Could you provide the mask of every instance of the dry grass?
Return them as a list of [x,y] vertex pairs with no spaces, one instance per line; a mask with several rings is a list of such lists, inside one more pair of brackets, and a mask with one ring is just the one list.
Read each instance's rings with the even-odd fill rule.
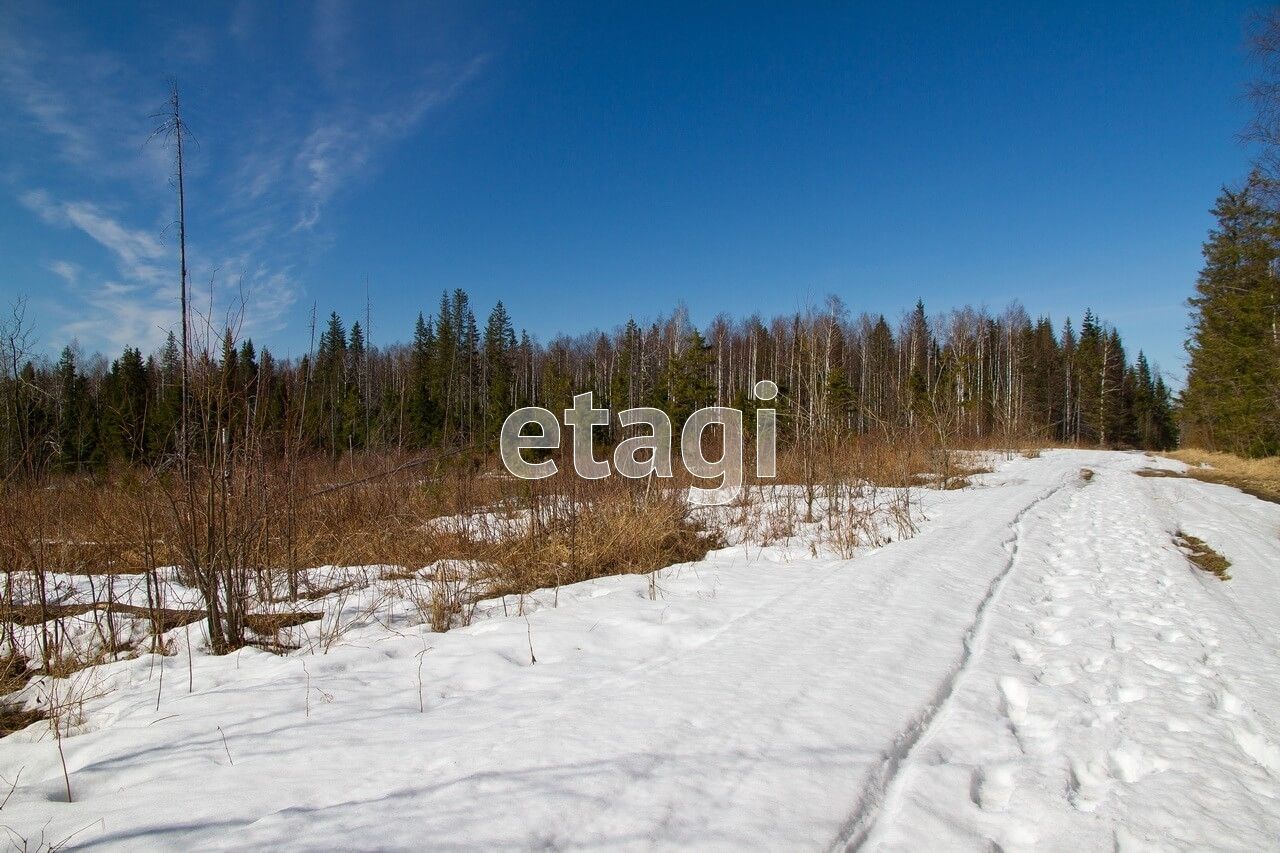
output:
[[505,512],[475,513],[462,524],[410,536],[401,543],[420,555],[418,561],[403,553],[392,563],[403,566],[438,564],[423,580],[431,587],[431,624],[444,626],[457,617],[464,617],[475,598],[522,594],[543,588],[554,588],[608,575],[647,573],[673,564],[700,560],[710,549],[724,544],[719,527],[708,517],[689,509],[681,490],[656,483],[635,482],[616,477],[593,481],[558,476],[535,484],[513,482],[512,487],[525,492],[518,501],[504,501]]
[[[1232,486],[1263,500],[1280,503],[1280,457],[1270,457],[1255,459],[1247,459],[1227,453],[1205,451],[1193,449],[1185,449],[1163,454],[1169,457],[1185,463],[1191,466],[1185,475],[1202,481]],[[1178,476],[1170,474],[1148,474],[1147,476]],[[1212,467],[1200,467],[1206,464]]]
[[1179,530],[1174,537],[1174,543],[1187,557],[1190,562],[1200,569],[1214,575],[1224,582],[1231,579],[1228,569],[1231,565],[1230,561],[1212,548],[1202,540]]
[[[529,592],[611,574],[641,573],[700,558],[723,541],[706,519],[690,511],[677,482],[636,483],[617,476],[589,483],[577,479],[565,463],[561,475],[531,484],[466,460],[447,466],[401,466],[401,459],[371,458],[338,462],[310,461],[288,471],[231,472],[226,525],[219,535],[229,542],[216,589],[218,613],[235,612],[240,632],[229,645],[271,645],[284,629],[323,617],[309,602],[328,595],[333,601],[355,591],[305,570],[318,566],[387,566],[377,577],[404,585],[436,631],[466,623],[480,598]],[[144,649],[122,646],[113,622],[117,614],[150,623],[153,636],[208,617],[208,598],[199,576],[187,569],[174,503],[182,498],[173,478],[125,473],[96,480],[67,478],[47,485],[0,485],[0,652],[32,660],[37,671],[62,673]],[[138,572],[148,581],[148,606],[112,600],[110,587],[96,577]],[[181,581],[201,591],[205,607],[180,611],[165,605],[170,575],[165,566],[177,566]],[[68,627],[75,618],[92,620],[100,637],[93,650],[71,648]],[[63,575],[87,577],[104,599],[91,600],[73,594]],[[38,628],[19,645],[6,625]]]
[[1185,473],[1168,469],[1144,468],[1133,472],[1138,476],[1148,478],[1179,478],[1186,479],[1190,477]]
[[41,720],[48,719],[49,715],[46,711],[26,709],[16,704],[0,702],[0,737],[4,737],[10,734],[21,730],[32,724]]
[[[753,450],[746,448],[748,487],[739,505],[719,511],[691,509],[682,490],[691,483],[678,466],[675,480],[632,481],[618,476],[588,482],[574,476],[571,459],[559,458],[560,475],[532,483],[511,478],[493,460],[459,457],[422,464],[402,457],[378,456],[301,460],[289,471],[282,463],[230,469],[217,530],[223,552],[213,593],[231,648],[248,643],[285,651],[287,628],[322,618],[320,646],[327,649],[347,628],[328,612],[357,592],[354,581],[307,570],[319,566],[376,567],[369,576],[417,607],[423,620],[439,632],[469,622],[479,600],[527,593],[609,575],[650,573],[670,565],[695,561],[725,543],[726,525],[742,522],[763,490],[794,485],[784,506],[760,500],[751,529],[765,542],[787,540],[804,525],[823,527],[834,550],[852,557],[858,548],[910,536],[916,528],[911,485],[959,489],[979,470],[968,453],[942,453],[918,441],[895,444],[861,439],[779,454],[779,479],[751,487]],[[207,588],[191,568],[180,522],[181,483],[170,472],[129,470],[89,478],[68,476],[41,484],[0,483],[0,664],[6,654],[37,673],[66,675],[82,667],[148,650],[166,654],[158,635],[200,620],[210,621]],[[146,582],[147,604],[114,600],[108,578],[129,573]],[[174,609],[171,565],[182,583],[201,592],[199,606]],[[93,649],[71,647],[73,619],[87,620],[98,638]],[[100,598],[74,596],[63,575],[86,577]],[[0,697],[22,684],[0,683]],[[113,620],[133,619],[122,633]],[[325,615],[315,600],[326,596]]]

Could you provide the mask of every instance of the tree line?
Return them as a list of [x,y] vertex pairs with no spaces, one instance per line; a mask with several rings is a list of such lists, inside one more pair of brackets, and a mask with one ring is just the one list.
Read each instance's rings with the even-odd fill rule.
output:
[[[1130,362],[1119,332],[1086,309],[1077,329],[1069,319],[1059,327],[1014,305],[998,315],[968,307],[929,317],[921,303],[893,324],[882,315],[852,315],[838,297],[829,297],[822,308],[769,319],[719,316],[700,329],[682,308],[643,325],[632,318],[614,330],[539,342],[516,327],[500,301],[479,325],[469,295],[461,289],[442,294],[436,311],[419,315],[411,342],[371,347],[361,325],[331,313],[310,353],[283,360],[224,329],[220,347],[202,346],[193,351],[189,393],[203,400],[199,428],[225,444],[252,439],[273,454],[341,454],[469,447],[489,450],[507,413],[522,405],[567,408],[574,394],[592,390],[598,407],[657,406],[670,414],[677,427],[697,408],[711,404],[751,409],[750,390],[759,378],[778,383],[780,439],[795,443],[821,437],[923,435],[943,443],[994,443],[1026,440],[1108,446],[1171,447],[1177,441],[1170,390],[1141,352]],[[183,391],[180,347],[172,333],[159,351],[148,355],[131,346],[111,361],[66,346],[57,362],[25,354],[18,313],[5,337],[7,369],[0,386],[0,458],[8,475],[91,470],[114,464],[161,465],[176,453]]]

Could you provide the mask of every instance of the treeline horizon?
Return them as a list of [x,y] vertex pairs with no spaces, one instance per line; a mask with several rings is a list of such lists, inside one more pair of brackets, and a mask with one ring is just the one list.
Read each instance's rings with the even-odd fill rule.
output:
[[[1177,439],[1170,390],[1141,352],[1130,362],[1119,332],[1086,309],[1078,331],[1069,318],[1057,329],[1045,315],[1034,319],[1016,302],[998,315],[968,306],[930,317],[921,302],[892,326],[881,313],[852,316],[839,297],[829,296],[823,308],[774,318],[717,316],[702,329],[691,323],[683,306],[642,326],[632,318],[611,332],[556,336],[544,344],[516,328],[500,300],[481,327],[466,291],[443,292],[435,313],[419,315],[412,341],[373,348],[358,320],[349,327],[332,312],[311,353],[282,360],[225,327],[218,336],[206,328],[188,357],[188,403],[202,413],[196,428],[225,443],[252,441],[268,456],[472,448],[487,450],[507,413],[526,404],[568,409],[574,394],[591,390],[598,407],[656,406],[669,413],[677,427],[698,407],[717,404],[751,410],[750,389],[759,378],[778,383],[780,439],[791,444],[845,436],[924,437],[944,446],[1020,441],[1157,449],[1173,447]],[[23,355],[21,322],[7,335],[6,372],[0,410],[0,457],[5,475],[94,470],[114,464],[159,466],[178,455],[183,395],[183,354],[175,335],[150,356],[131,346],[115,359],[85,358],[69,345],[57,361]],[[606,442],[619,439],[612,428],[599,431]]]

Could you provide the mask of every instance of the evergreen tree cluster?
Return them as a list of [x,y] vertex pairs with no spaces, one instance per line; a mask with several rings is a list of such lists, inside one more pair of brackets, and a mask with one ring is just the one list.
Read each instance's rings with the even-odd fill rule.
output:
[[1213,450],[1223,450],[1251,457],[1280,454],[1280,268],[1280,214],[1275,207],[1274,185],[1255,170],[1240,189],[1224,189],[1212,211],[1218,222],[1203,247],[1205,264],[1197,282],[1195,295],[1189,300],[1192,311],[1187,351],[1190,357],[1186,387],[1181,398],[1182,427],[1189,442]]
[[[751,389],[759,378],[777,382],[782,440],[822,436],[929,434],[948,442],[994,443],[1019,439],[1112,446],[1171,447],[1176,441],[1169,390],[1141,352],[1131,364],[1118,332],[1086,310],[1078,332],[1069,320],[1060,328],[1015,306],[997,316],[968,307],[930,318],[920,303],[894,326],[882,315],[851,316],[838,297],[830,297],[823,309],[773,319],[716,317],[704,330],[693,325],[683,309],[643,325],[632,319],[612,332],[557,337],[544,344],[517,330],[500,301],[480,329],[467,292],[444,293],[434,314],[418,316],[411,342],[375,348],[358,321],[348,328],[338,313],[331,314],[312,353],[287,361],[225,333],[220,351],[193,353],[188,394],[208,402],[195,428],[233,442],[252,439],[278,454],[392,451],[492,445],[505,416],[520,405],[568,408],[575,393],[592,390],[597,407],[656,406],[670,413],[677,428],[699,406],[726,405],[752,410]],[[173,336],[150,357],[131,347],[110,363],[67,347],[56,363],[15,359],[0,386],[0,456],[6,471],[90,470],[110,464],[161,464],[176,451],[182,404],[181,352]]]

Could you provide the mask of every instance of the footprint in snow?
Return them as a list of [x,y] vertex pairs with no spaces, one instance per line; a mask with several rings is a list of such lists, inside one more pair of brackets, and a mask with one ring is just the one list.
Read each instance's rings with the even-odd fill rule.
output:
[[1074,683],[1076,679],[1072,666],[1064,662],[1058,661],[1046,666],[1037,676],[1037,682],[1049,687],[1056,687]]
[[1148,658],[1144,660],[1147,665],[1161,672],[1168,674],[1180,674],[1184,671],[1182,667],[1174,662],[1158,658]]
[[1096,810],[1109,791],[1112,784],[1111,776],[1105,764],[1098,762],[1086,762],[1079,760],[1072,760],[1070,766],[1070,784],[1069,800],[1074,808],[1083,812],[1092,812]]
[[1219,710],[1230,715],[1237,716],[1243,714],[1243,702],[1233,694],[1224,688],[1219,690],[1215,697],[1215,707]]
[[1016,785],[1017,766],[1012,763],[997,763],[975,768],[971,782],[971,800],[984,811],[1001,812],[1006,810]]
[[1106,655],[1098,655],[1087,658],[1081,666],[1084,671],[1091,674],[1097,673],[1107,666],[1109,659]]
[[1280,749],[1263,735],[1253,730],[1251,726],[1235,726],[1232,731],[1233,738],[1243,753],[1272,774],[1280,774]]
[[1013,650],[1016,658],[1019,662],[1025,665],[1034,665],[1040,662],[1042,656],[1040,651],[1032,644],[1020,639],[1014,639],[1011,644]]
[[998,681],[998,685],[1003,701],[1003,706],[1006,716],[1016,725],[1026,721],[1026,712],[1028,705],[1029,697],[1025,687],[1018,679],[1011,676],[1003,676]]
[[1007,675],[998,680],[998,688],[1002,698],[1002,710],[1009,722],[1020,747],[1026,753],[1049,754],[1057,749],[1057,741],[1054,735],[1055,724],[1052,720],[1039,717],[1028,713],[1029,695],[1024,684],[1016,678]]
[[1129,684],[1117,684],[1109,687],[1105,685],[1095,685],[1089,689],[1089,702],[1096,707],[1111,704],[1126,704],[1143,699],[1146,694],[1145,689],[1141,686]]
[[1149,773],[1169,768],[1169,762],[1157,756],[1147,755],[1139,744],[1126,742],[1108,753],[1108,766],[1113,776],[1126,784],[1133,784]]
[[1129,703],[1141,700],[1146,697],[1146,690],[1142,686],[1125,683],[1117,684],[1114,690],[1115,700],[1120,703]]

